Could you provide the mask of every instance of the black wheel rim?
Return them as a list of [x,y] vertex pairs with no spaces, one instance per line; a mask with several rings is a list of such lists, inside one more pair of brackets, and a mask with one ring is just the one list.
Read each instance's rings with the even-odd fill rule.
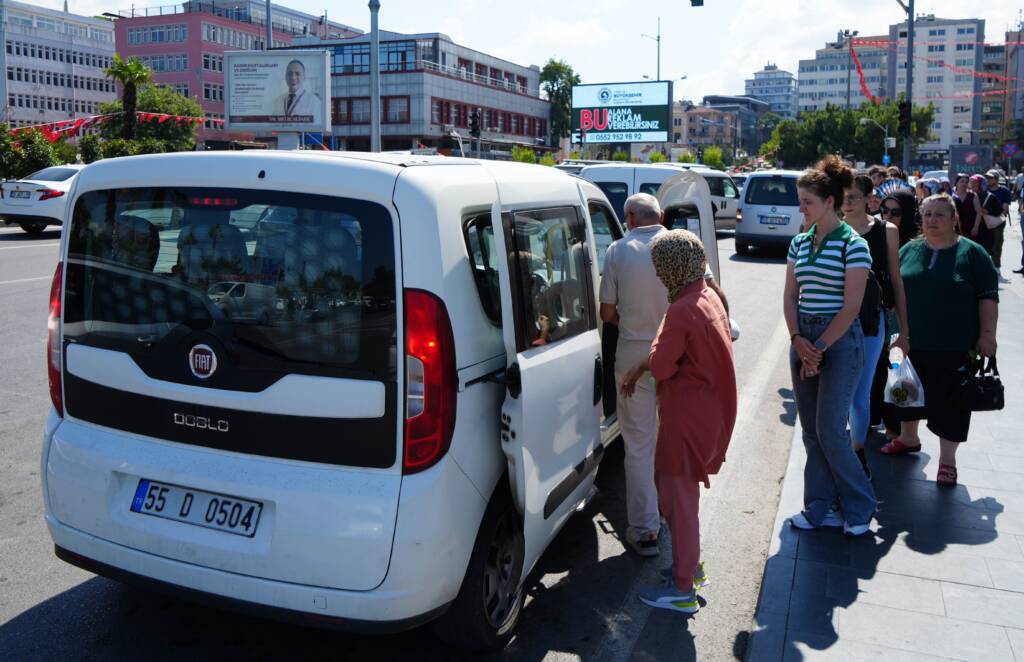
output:
[[498,522],[490,542],[484,572],[483,592],[484,610],[491,626],[500,631],[514,618],[517,609],[519,576],[521,565],[519,561],[520,551],[519,536],[513,509],[509,509]]

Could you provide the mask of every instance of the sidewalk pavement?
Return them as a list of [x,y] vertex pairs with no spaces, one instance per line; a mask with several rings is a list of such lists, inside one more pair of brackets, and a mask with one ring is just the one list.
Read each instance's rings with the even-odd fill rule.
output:
[[801,532],[789,527],[788,518],[801,510],[805,454],[798,421],[777,516],[747,659],[754,662],[778,660],[1012,660],[1024,662],[1024,344],[1024,277],[1011,272],[1020,266],[1022,234],[1017,214],[1004,246],[998,334],[1000,366],[1007,396],[1004,411],[973,414],[969,439],[958,453],[959,485],[952,489],[935,485],[939,439],[921,425],[922,453],[889,458],[876,452],[885,440],[876,434],[869,444],[869,461],[880,506],[874,534],[851,540],[834,530]]

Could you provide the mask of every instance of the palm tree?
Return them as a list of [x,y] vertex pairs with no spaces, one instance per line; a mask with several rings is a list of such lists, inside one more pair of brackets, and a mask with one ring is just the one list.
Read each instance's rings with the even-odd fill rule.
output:
[[152,74],[142,61],[134,57],[130,57],[126,60],[115,54],[111,66],[105,69],[106,76],[121,84],[123,89],[122,96],[122,106],[124,113],[122,125],[122,138],[129,140],[134,140],[137,123],[136,109],[137,105],[137,94],[138,86],[150,82]]

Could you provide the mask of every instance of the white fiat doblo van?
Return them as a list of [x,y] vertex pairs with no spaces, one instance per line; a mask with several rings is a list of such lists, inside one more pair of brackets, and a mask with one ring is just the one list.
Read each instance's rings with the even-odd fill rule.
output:
[[[83,170],[75,185],[50,298],[48,358],[51,399],[41,455],[46,519],[59,558],[97,573],[312,623],[376,630],[408,628],[432,620],[442,639],[468,648],[494,648],[508,641],[521,613],[523,580],[567,518],[588,499],[605,445],[618,434],[614,416],[601,401],[615,398],[602,358],[597,301],[599,254],[623,232],[605,197],[592,184],[545,167],[433,157],[294,152],[153,155],[100,161]],[[231,315],[217,301],[218,283],[248,284],[274,300],[271,314]]]

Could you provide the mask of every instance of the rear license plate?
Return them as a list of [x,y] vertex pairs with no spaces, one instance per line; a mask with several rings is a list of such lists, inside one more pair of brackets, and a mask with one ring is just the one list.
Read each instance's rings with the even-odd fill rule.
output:
[[12,191],[10,194],[12,198],[19,199],[28,199],[32,196],[30,191]]
[[773,215],[762,215],[758,217],[761,224],[772,225],[786,225],[790,222],[790,217]]
[[255,535],[263,507],[263,503],[231,496],[213,493],[177,485],[161,483],[141,478],[130,506],[132,512],[159,517],[251,538]]

